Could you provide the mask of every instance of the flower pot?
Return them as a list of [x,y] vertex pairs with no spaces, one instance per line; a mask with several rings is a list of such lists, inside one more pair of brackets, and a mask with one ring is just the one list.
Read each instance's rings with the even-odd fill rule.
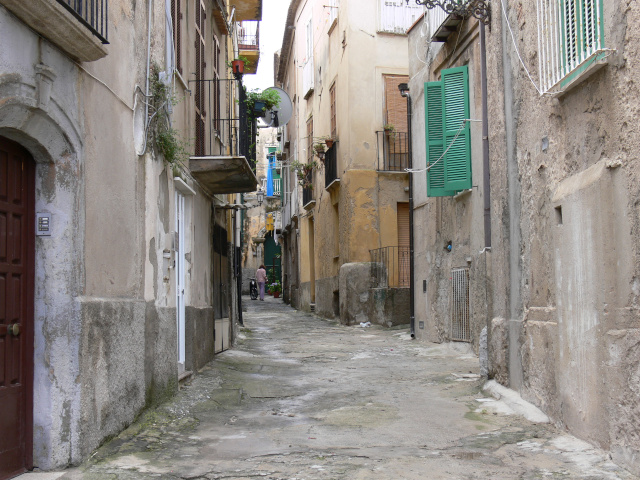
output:
[[240,75],[244,74],[244,71],[245,61],[236,59],[231,62],[232,66],[232,70],[234,74],[240,74]]
[[334,142],[334,140],[332,139],[327,139],[326,138],[325,143],[327,147],[327,148],[331,148]]
[[274,292],[273,294],[274,298],[279,298],[280,296],[280,292]]

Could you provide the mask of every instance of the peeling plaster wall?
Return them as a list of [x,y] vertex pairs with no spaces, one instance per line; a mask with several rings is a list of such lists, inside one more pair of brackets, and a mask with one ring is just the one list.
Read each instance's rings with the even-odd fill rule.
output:
[[[324,4],[320,0],[298,4],[291,52],[282,52],[289,59],[283,85],[294,100],[294,113],[290,132],[298,137],[291,139],[292,157],[304,164],[310,146],[306,137],[308,119],[313,118],[313,137],[331,136],[330,87],[335,84],[336,99],[337,153],[337,175],[341,182],[330,191],[325,189],[323,169],[316,172],[313,192],[315,204],[308,212],[300,209],[298,253],[300,280],[299,298],[301,309],[309,308],[307,302],[315,302],[316,313],[331,318],[338,317],[342,291],[339,287],[339,269],[346,263],[371,261],[369,250],[397,244],[397,203],[409,201],[404,187],[408,185],[407,174],[379,174],[376,130],[381,130],[384,122],[384,99],[383,74],[407,75],[406,36],[377,33],[377,4],[355,5],[344,2],[339,5],[336,25],[329,25]],[[314,52],[314,91],[305,100],[302,89],[302,68],[306,59],[306,26],[309,19],[313,19]],[[314,224],[314,251],[309,248],[310,234],[308,219],[312,215]],[[310,255],[314,256],[315,275],[312,282]]]
[[[34,390],[34,464],[44,470],[78,463],[109,436],[130,424],[142,409],[166,398],[177,390],[175,282],[174,264],[175,192],[172,169],[150,152],[137,157],[133,142],[133,88],[145,82],[148,14],[145,2],[110,1],[108,56],[101,60],[79,65],[0,7],[0,43],[5,47],[0,55],[0,134],[24,145],[36,161],[36,211],[52,213],[52,236],[36,238]],[[211,198],[194,183],[195,195],[187,197],[186,215],[191,224],[185,236],[187,266],[186,270],[187,332],[192,336],[187,363],[197,369],[212,357],[212,303]],[[152,58],[164,67],[165,2],[153,2]],[[52,72],[50,97],[40,88],[38,69],[43,66]]]

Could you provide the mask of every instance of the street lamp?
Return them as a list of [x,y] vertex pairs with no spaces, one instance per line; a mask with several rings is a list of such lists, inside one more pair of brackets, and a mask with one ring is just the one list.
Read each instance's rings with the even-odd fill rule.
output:
[[258,190],[256,194],[257,199],[258,203],[258,206],[261,206],[264,200],[264,193],[262,190]]
[[410,287],[410,333],[412,338],[415,338],[415,302],[414,297],[415,293],[414,266],[414,214],[412,156],[412,107],[409,87],[407,83],[400,83],[398,86],[401,96],[407,98],[407,126],[408,130],[407,135],[408,152],[407,153],[408,157],[409,189],[409,235],[410,261],[409,265]]
[[[448,14],[454,14],[466,18],[470,16],[474,16],[487,25],[490,21],[490,4],[489,0],[466,0],[462,1],[458,0],[415,0],[416,4],[425,6],[428,9],[432,9],[436,7],[440,7]],[[410,0],[406,0],[406,4],[408,5]]]

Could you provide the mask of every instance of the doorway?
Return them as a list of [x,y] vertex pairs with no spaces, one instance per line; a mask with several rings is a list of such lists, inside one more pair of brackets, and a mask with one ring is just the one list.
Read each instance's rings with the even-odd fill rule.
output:
[[175,243],[174,247],[176,258],[175,260],[176,264],[176,310],[177,332],[177,354],[179,375],[183,374],[185,370],[185,352],[186,348],[185,335],[185,195],[180,192],[176,191],[176,220]]
[[35,162],[29,153],[18,144],[0,136],[0,403],[2,410],[0,423],[0,480],[4,480],[32,468],[33,458],[33,316],[34,294],[35,220]]

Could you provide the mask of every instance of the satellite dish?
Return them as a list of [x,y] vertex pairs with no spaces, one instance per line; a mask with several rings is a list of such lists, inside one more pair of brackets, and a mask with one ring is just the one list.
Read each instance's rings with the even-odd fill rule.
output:
[[282,89],[277,87],[270,87],[265,90],[274,90],[280,95],[280,101],[279,105],[268,110],[262,115],[261,119],[267,126],[274,127],[278,127],[287,124],[291,118],[293,111],[293,106],[290,98],[286,92]]

